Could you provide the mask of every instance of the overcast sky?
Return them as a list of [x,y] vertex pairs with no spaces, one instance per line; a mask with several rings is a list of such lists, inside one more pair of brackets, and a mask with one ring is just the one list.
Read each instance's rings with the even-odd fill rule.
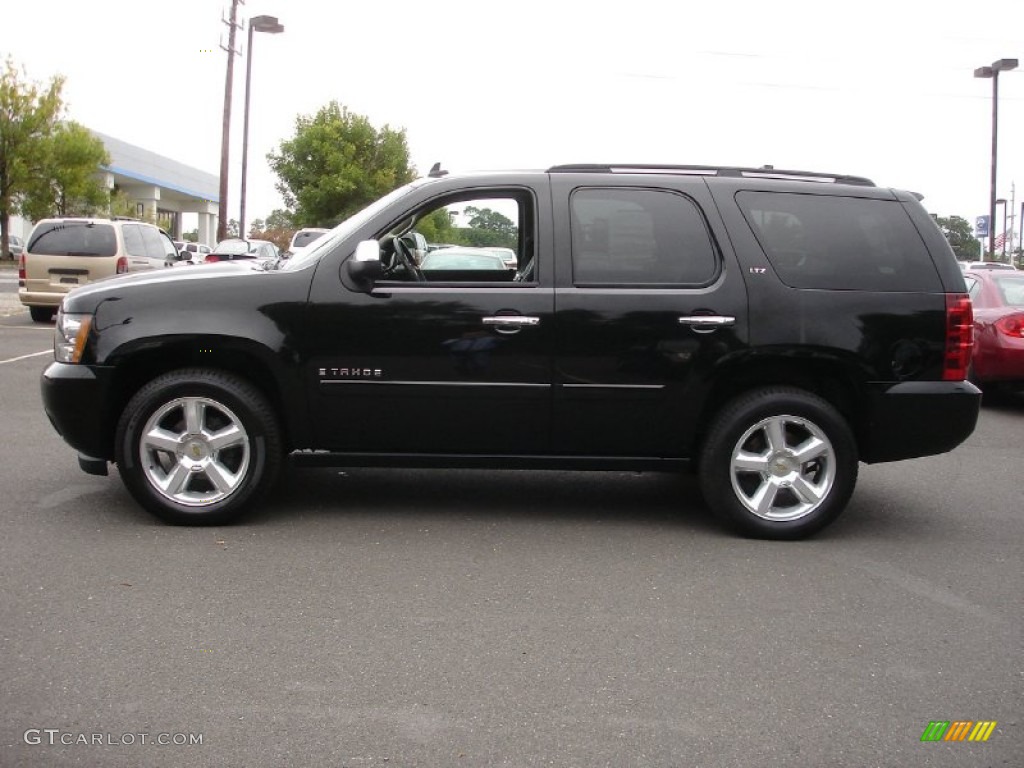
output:
[[[991,141],[991,80],[974,79],[972,70],[1001,58],[1024,58],[1024,0],[861,0],[857,3],[733,0],[718,3],[656,0],[616,3],[549,0],[405,1],[247,0],[241,15],[275,15],[286,27],[284,35],[257,34],[253,62],[247,217],[264,217],[281,202],[264,156],[293,133],[296,115],[313,113],[334,98],[376,125],[406,129],[413,162],[422,174],[437,160],[450,170],[537,168],[568,162],[628,162],[773,166],[869,176],[878,184],[921,192],[929,212],[973,219],[988,209]],[[37,81],[64,74],[68,115],[86,126],[215,174],[219,171],[225,72],[226,16],[231,0],[37,0],[5,3],[0,24],[0,55],[9,55]],[[1017,213],[1024,199],[1024,69],[1000,75],[999,196],[1009,198],[1015,181]],[[237,58],[229,200],[232,219],[238,216],[245,59]]]

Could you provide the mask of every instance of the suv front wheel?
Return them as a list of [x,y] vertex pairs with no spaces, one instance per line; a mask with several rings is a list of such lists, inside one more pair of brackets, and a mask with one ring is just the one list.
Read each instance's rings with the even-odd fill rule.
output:
[[858,464],[856,444],[847,421],[828,401],[803,390],[786,387],[774,387],[749,392],[728,403],[716,417],[702,451],[700,461],[701,486],[707,503],[717,514],[745,535],[771,539],[796,539],[812,534],[833,521],[844,510],[856,483]]
[[185,369],[161,375],[141,388],[126,406],[118,425],[115,445],[116,459],[121,477],[136,500],[158,517],[172,524],[209,525],[225,523],[237,516],[249,501],[261,497],[277,476],[282,460],[280,431],[274,413],[263,394],[246,381],[226,373],[205,369]]

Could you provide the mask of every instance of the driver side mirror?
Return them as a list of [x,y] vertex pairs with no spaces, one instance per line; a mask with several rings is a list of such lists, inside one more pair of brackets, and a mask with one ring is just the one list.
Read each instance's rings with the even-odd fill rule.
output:
[[368,293],[373,289],[375,282],[381,278],[383,271],[381,261],[380,246],[378,240],[367,240],[359,243],[353,255],[346,261],[345,266],[348,275],[357,290]]

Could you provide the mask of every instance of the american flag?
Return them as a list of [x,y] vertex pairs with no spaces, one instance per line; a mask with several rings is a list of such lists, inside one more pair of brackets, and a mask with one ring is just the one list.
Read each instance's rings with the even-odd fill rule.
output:
[[1001,249],[1006,241],[1007,233],[1005,232],[995,238],[992,246],[993,250]]

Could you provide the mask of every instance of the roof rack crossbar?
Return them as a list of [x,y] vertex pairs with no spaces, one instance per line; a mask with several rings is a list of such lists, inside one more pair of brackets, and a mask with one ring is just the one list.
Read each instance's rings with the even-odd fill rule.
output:
[[746,167],[690,165],[629,164],[569,164],[552,166],[546,172],[551,173],[633,173],[642,174],[660,173],[690,175],[755,178],[820,182],[821,183],[837,183],[866,186],[875,186],[874,182],[864,177],[848,175],[794,170],[775,169],[771,165],[758,168]]

